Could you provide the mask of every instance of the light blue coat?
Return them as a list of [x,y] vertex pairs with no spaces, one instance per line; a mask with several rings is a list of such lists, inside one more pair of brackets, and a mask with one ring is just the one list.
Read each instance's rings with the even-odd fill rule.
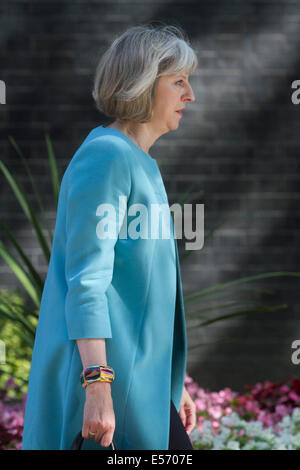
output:
[[[187,349],[184,308],[178,252],[173,223],[168,204],[168,213],[171,223],[171,237],[152,239],[121,237],[101,239],[98,235],[100,217],[97,208],[100,204],[111,203],[119,212],[119,196],[127,196],[127,207],[121,207],[119,223],[126,229],[139,214],[129,216],[126,212],[129,205],[142,202],[150,210],[150,203],[169,204],[158,165],[155,160],[120,131],[99,126],[92,130],[72,158],[62,178],[51,257],[43,293],[31,365],[23,437],[23,449],[69,449],[76,433],[82,429],[85,394],[79,379],[82,368],[76,338],[106,338],[107,364],[115,370],[115,379],[111,385],[116,424],[114,439],[120,450],[168,450],[171,398],[178,412],[182,394],[186,369]],[[84,440],[83,449],[107,450],[92,440]]]

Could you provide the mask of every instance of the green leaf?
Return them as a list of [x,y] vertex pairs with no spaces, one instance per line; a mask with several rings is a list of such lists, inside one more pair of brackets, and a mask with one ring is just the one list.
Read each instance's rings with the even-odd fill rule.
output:
[[6,304],[6,307],[3,303],[1,304],[0,302],[0,307],[3,312],[5,308],[7,312],[11,311],[14,316],[15,320],[19,321],[28,331],[34,335],[36,330],[35,326],[28,320],[26,316],[23,315],[22,311],[22,307],[20,306],[17,307],[11,304]]
[[222,320],[227,319],[234,317],[239,316],[250,314],[266,312],[273,312],[277,310],[284,309],[288,307],[285,303],[281,305],[277,306],[267,306],[257,307],[252,309],[244,310],[239,311],[228,314],[221,315],[212,319],[203,321],[197,324],[194,324],[192,328],[194,329],[198,327],[202,327]]
[[26,328],[31,334],[35,335],[35,327],[28,321],[26,317],[23,316],[21,312],[18,311],[16,307],[13,307],[2,302],[0,304],[0,311],[1,311],[3,315],[12,320],[15,322],[16,321],[22,324],[22,326]]
[[[236,288],[233,290],[224,290],[214,291],[205,295],[198,300],[198,297],[193,300],[189,300],[186,302],[185,298],[186,300],[187,295],[184,296],[184,303],[190,303],[194,301],[196,302],[196,301],[200,302],[205,305],[206,303],[210,303],[211,301],[216,299],[220,297],[224,298],[225,297],[236,295],[238,293],[250,293],[252,297],[255,293],[266,294],[274,294],[274,289],[269,289],[249,287],[244,287],[242,288]],[[198,292],[202,292],[202,290],[193,293],[193,295],[197,293]]]
[[[198,315],[210,311],[218,310],[234,306],[241,305],[239,306],[244,305],[245,307],[245,303],[244,302],[234,301],[230,301],[232,302],[228,302],[225,304],[221,304],[204,308],[197,311],[196,312],[186,313],[186,317],[189,319],[193,319],[193,317],[197,316],[197,317],[201,316],[202,317],[206,315]],[[249,304],[249,306],[252,305],[254,304]]]
[[233,339],[228,338],[224,338],[219,340],[214,340],[210,342],[203,343],[203,342],[195,344],[197,345],[192,345],[188,346],[187,350],[192,350],[197,348],[201,346],[210,346],[213,344],[217,344],[222,343],[220,344],[232,343],[236,341]]
[[41,297],[44,284],[43,280],[33,266],[29,259],[25,254],[18,242],[16,240],[11,232],[4,222],[0,220],[0,225],[5,233],[6,233],[12,243],[24,262],[28,268],[29,272],[37,287],[39,291],[39,294]]
[[195,187],[196,186],[195,184],[191,184],[187,191],[180,197],[179,198],[178,203],[182,205],[182,204],[194,201],[194,200],[199,198],[201,194],[202,197],[204,193],[204,191],[203,189],[197,192],[196,195],[194,195],[192,199],[189,199],[188,197]]
[[[21,328],[23,327],[19,327],[18,330],[18,335],[26,342],[28,346],[33,347],[34,343],[34,339],[35,335],[32,335],[30,332],[28,333]],[[10,320],[14,322],[17,322],[21,324],[20,320],[17,320],[5,312],[0,308],[1,315]]]
[[250,276],[231,281],[224,283],[217,284],[211,287],[203,289],[191,294],[185,296],[185,303],[188,303],[197,299],[202,298],[213,293],[227,288],[238,284],[245,283],[251,281],[265,278],[285,276],[291,276],[300,277],[300,272],[283,272],[279,271],[281,272],[266,273]]
[[24,305],[20,305],[10,300],[10,305],[17,306],[15,307],[20,307],[24,313],[25,312],[28,315],[26,316],[31,316],[37,319],[38,319],[39,315],[38,313],[37,313],[33,310],[29,308]]
[[[11,373],[3,369],[3,365],[5,366],[5,364],[2,365],[0,365],[0,370],[1,374],[5,374],[6,376],[11,377]],[[22,381],[26,384],[28,384],[28,378],[26,379],[23,377],[19,376],[15,374],[14,373],[14,378]],[[11,366],[13,367],[15,365],[13,361],[6,360],[6,364]]]
[[0,240],[0,255],[8,265],[15,275],[19,280],[34,302],[39,308],[40,304],[40,298],[39,293],[36,287],[32,282],[30,278],[23,268],[13,255],[9,252]]
[[50,171],[53,189],[55,206],[57,207],[59,197],[60,185],[60,178],[58,169],[54,152],[51,140],[48,134],[45,134],[46,145],[49,159]]
[[46,217],[44,208],[39,194],[32,174],[25,158],[20,148],[13,137],[9,135],[9,140],[11,144],[18,154],[22,160],[33,189],[33,192],[36,198],[39,207],[43,217],[44,224],[47,226],[49,238],[52,243],[52,236],[51,231],[48,224],[48,220]]
[[12,176],[10,172],[2,161],[0,159],[0,168],[5,176],[13,191],[20,205],[23,210],[25,215],[32,224],[35,230],[39,240],[42,250],[44,253],[47,263],[49,263],[50,257],[50,251],[46,240],[43,234],[41,229],[28,200],[24,190],[19,182]]

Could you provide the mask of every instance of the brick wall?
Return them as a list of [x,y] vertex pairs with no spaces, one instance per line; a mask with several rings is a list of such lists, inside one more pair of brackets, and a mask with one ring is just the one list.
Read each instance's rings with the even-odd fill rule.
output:
[[[8,136],[12,135],[21,147],[42,192],[50,225],[56,223],[44,137],[45,130],[51,137],[62,173],[78,147],[91,128],[108,121],[96,109],[91,96],[94,69],[100,56],[115,36],[133,24],[159,20],[178,23],[187,31],[198,55],[199,68],[190,79],[197,101],[188,106],[178,130],[161,137],[150,150],[150,154],[162,162],[161,168],[170,202],[175,202],[194,183],[194,194],[203,191],[194,202],[205,203],[205,228],[207,232],[227,217],[234,215],[205,244],[202,250],[193,253],[181,264],[184,294],[246,276],[278,271],[290,272],[299,270],[300,250],[298,239],[300,232],[299,216],[300,192],[299,187],[300,107],[291,102],[291,83],[300,77],[299,47],[300,29],[300,5],[293,1],[160,1],[22,1],[13,0],[0,3],[0,79],[6,82],[6,105],[0,105],[1,158],[26,186],[29,197],[33,198],[29,182],[21,162],[8,142]],[[248,289],[275,289],[275,295],[242,291],[197,306],[205,311],[208,318],[222,314],[229,310],[207,310],[219,302],[254,300],[260,305],[289,304],[285,310],[237,317],[195,330],[188,321],[189,348],[201,342],[201,347],[189,350],[188,372],[203,386],[217,389],[226,386],[243,391],[243,385],[265,380],[279,381],[290,375],[299,375],[299,367],[291,362],[291,342],[300,336],[298,317],[299,307],[299,286],[297,278],[283,276],[247,283]],[[47,268],[37,242],[3,176],[1,180],[1,216],[13,230],[30,258],[45,275]],[[18,284],[5,263],[0,261],[1,288],[15,288]],[[192,312],[191,304],[186,304],[186,313]]]

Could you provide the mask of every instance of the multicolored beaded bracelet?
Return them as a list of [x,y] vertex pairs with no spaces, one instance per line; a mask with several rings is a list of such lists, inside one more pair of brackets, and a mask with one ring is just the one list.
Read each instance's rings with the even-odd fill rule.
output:
[[108,382],[110,383],[114,380],[115,376],[114,370],[111,367],[103,365],[95,365],[84,368],[80,376],[80,380],[83,387],[86,388],[87,385],[96,381]]

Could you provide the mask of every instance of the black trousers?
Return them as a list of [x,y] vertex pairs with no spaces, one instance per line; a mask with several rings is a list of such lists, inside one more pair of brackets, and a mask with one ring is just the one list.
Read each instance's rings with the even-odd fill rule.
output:
[[169,446],[169,450],[194,450],[190,439],[181,420],[181,419],[172,400],[171,399],[170,408],[170,423]]

